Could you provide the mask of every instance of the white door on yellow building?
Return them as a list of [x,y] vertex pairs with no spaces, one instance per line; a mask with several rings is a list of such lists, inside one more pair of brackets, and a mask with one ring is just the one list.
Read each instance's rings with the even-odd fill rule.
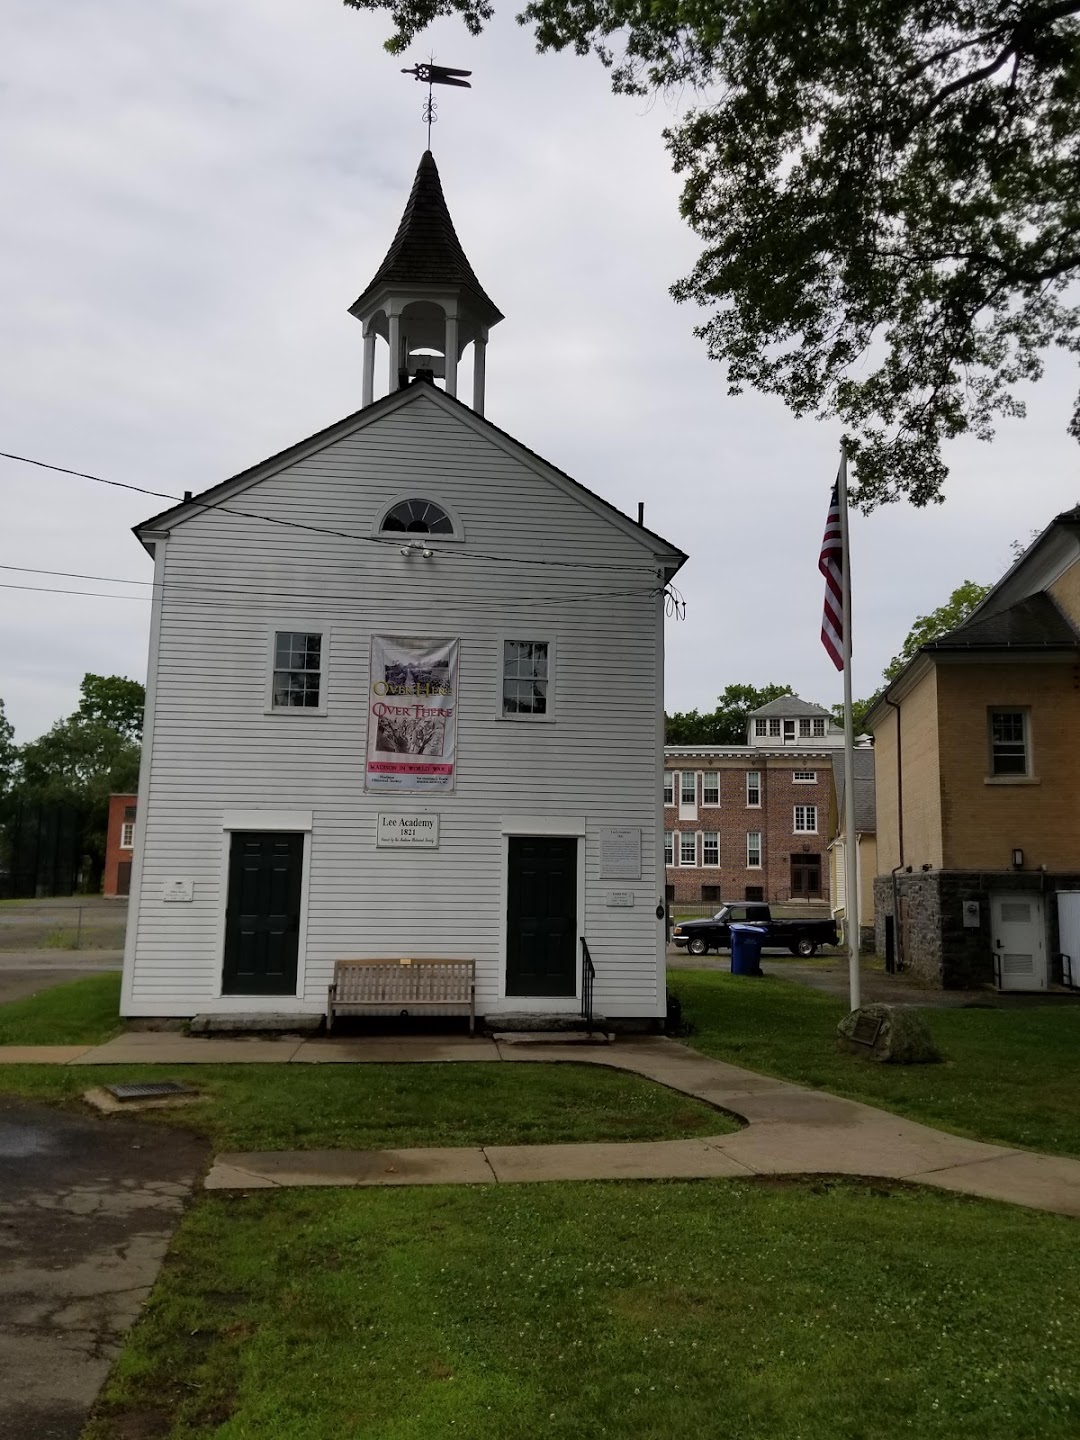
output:
[[991,896],[992,941],[995,954],[995,968],[1000,989],[1026,991],[1045,990],[1047,985],[1046,942],[1042,897],[1031,893],[999,893]]

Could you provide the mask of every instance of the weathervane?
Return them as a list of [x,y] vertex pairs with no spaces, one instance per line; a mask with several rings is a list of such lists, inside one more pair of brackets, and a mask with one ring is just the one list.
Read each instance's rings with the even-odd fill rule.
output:
[[428,63],[419,63],[410,69],[403,69],[401,73],[410,74],[418,81],[428,84],[428,95],[424,104],[422,117],[427,126],[427,149],[431,147],[431,125],[437,121],[437,103],[433,100],[432,87],[436,84],[448,85],[464,88],[471,88],[469,81],[463,77],[471,75],[471,70],[454,69],[434,64],[433,59]]

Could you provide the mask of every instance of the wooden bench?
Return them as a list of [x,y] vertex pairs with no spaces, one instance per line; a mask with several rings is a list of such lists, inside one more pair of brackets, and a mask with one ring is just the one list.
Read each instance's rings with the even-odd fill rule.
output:
[[470,1035],[475,1031],[475,961],[470,959],[348,959],[335,961],[334,978],[328,993],[327,1030],[332,1030],[335,1015],[347,1010],[381,1008],[406,1013],[418,1007],[468,1006]]

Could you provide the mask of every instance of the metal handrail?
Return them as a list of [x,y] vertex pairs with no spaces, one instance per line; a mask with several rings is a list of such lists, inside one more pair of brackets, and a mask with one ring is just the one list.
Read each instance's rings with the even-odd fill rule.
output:
[[580,937],[582,950],[582,996],[581,1013],[588,1033],[592,1033],[594,1026],[593,1001],[595,978],[595,967],[585,937]]

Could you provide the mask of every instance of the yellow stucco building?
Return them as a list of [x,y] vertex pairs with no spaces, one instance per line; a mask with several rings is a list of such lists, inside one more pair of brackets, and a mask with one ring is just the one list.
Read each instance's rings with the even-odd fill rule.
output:
[[1080,506],[1055,518],[962,626],[921,648],[871,710],[867,722],[874,736],[877,832],[876,941],[879,952],[926,979],[950,987],[994,983],[1005,989],[1039,990],[1080,976]]

